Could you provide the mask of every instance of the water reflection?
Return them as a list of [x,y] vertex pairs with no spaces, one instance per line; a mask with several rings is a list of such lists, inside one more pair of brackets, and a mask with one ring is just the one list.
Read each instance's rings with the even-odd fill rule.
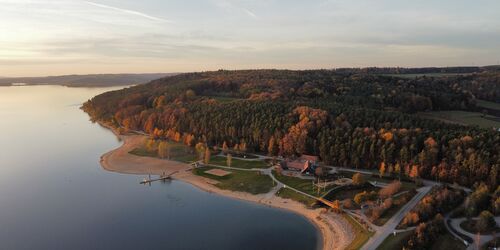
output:
[[154,182],[151,186],[138,184],[144,176],[126,175],[104,171],[99,164],[99,157],[105,152],[118,146],[119,142],[109,131],[89,122],[87,117],[79,108],[80,104],[91,97],[113,88],[71,88],[55,86],[21,86],[15,87],[0,87],[0,129],[3,133],[0,143],[0,249],[314,249],[317,237],[314,227],[303,218],[290,213],[253,204],[229,199],[201,191],[188,184],[176,181]]

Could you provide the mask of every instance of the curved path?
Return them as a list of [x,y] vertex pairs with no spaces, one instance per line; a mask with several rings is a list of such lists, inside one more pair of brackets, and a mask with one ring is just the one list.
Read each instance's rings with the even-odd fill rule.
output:
[[[494,239],[492,235],[479,235],[471,233],[463,229],[460,225],[462,222],[466,220],[466,218],[458,218],[456,219],[450,219],[450,226],[455,230],[462,234],[467,236],[473,239],[475,241],[466,249],[476,249],[478,245],[481,246],[490,241]],[[497,225],[500,225],[500,217],[495,217],[495,222],[496,220]],[[477,241],[479,237],[479,242],[477,242]],[[476,219],[478,218],[474,218],[472,219]]]
[[[395,229],[398,224],[411,209],[431,190],[432,186],[439,185],[439,183],[431,181],[424,180],[425,187],[418,189],[418,193],[396,214],[382,227],[376,227],[376,234],[367,241],[361,249],[376,249],[383,241],[386,237],[395,231],[400,231]],[[273,168],[263,169],[248,169],[227,167],[215,165],[213,165],[220,168],[233,169],[247,171],[258,171],[271,177],[277,184],[271,191],[263,196],[260,196],[258,201],[260,202],[278,198],[274,195],[280,188],[285,187],[285,185],[275,178],[271,170]],[[353,239],[352,230],[349,226],[346,226],[349,230],[340,230],[344,234],[340,233],[340,238],[345,240],[329,245],[328,243],[324,244],[324,249],[341,249],[346,246]],[[372,172],[365,170],[331,167],[335,169],[366,174],[372,174]],[[286,187],[296,192],[316,200],[321,199],[303,192],[292,187]],[[257,160],[270,159],[270,157],[254,154],[259,158],[250,159],[233,157],[238,159],[250,161]],[[327,217],[321,214],[315,218],[321,220],[331,220],[330,212]],[[462,187],[456,187],[466,191],[470,193],[470,189]],[[200,183],[193,183],[189,180],[185,180],[199,187]],[[317,224],[319,223],[313,218],[308,217]],[[333,230],[333,235],[339,232],[338,230]],[[333,223],[327,223],[325,224],[331,226]],[[211,189],[216,188],[212,185],[210,185]],[[351,229],[351,233],[346,233]],[[219,190],[217,193],[224,192]],[[104,160],[103,165],[104,166],[106,162]],[[165,169],[166,168],[162,168],[163,173]],[[232,194],[237,192],[228,192]],[[325,227],[320,229],[324,231]],[[287,200],[288,202],[292,202],[291,200]],[[143,135],[143,133],[137,132]]]
[[[124,142],[120,147],[105,154],[101,157],[101,164],[105,170],[121,173],[143,175],[151,174],[155,175],[170,174],[174,172],[173,178],[187,182],[205,191],[237,199],[259,203],[269,206],[284,209],[294,212],[303,216],[313,223],[321,233],[322,239],[322,249],[326,250],[335,249],[344,249],[353,239],[353,233],[348,222],[332,213],[325,213],[325,209],[308,209],[301,203],[288,199],[281,198],[274,195],[282,184],[273,178],[279,184],[267,194],[252,195],[248,193],[238,192],[220,189],[214,185],[217,181],[192,174],[192,167],[188,164],[156,158],[148,157],[141,157],[127,153],[143,144],[144,135],[130,135],[128,136],[118,136]],[[223,168],[251,171],[259,171],[272,176],[271,168],[267,169],[253,169],[231,168],[225,167]]]

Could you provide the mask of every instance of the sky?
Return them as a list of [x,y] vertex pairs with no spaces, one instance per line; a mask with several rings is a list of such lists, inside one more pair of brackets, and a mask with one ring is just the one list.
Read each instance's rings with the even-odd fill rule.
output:
[[500,1],[495,0],[317,0],[67,0],[0,0],[0,76],[40,76],[69,74],[114,73],[179,72],[231,69],[269,68],[306,69],[347,67],[392,66],[410,67],[429,66],[489,65],[500,64]]

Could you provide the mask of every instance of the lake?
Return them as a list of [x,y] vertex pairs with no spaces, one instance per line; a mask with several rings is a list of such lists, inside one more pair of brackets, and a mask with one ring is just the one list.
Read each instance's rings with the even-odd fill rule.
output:
[[3,134],[0,145],[0,249],[250,249],[317,249],[319,235],[315,227],[303,217],[292,213],[255,204],[231,199],[208,193],[180,181],[174,181],[146,186],[138,184],[145,176],[127,175],[108,172],[101,168],[98,160],[102,154],[121,145],[110,131],[90,122],[88,116],[78,108],[82,103],[97,94],[118,88],[71,88],[59,86],[13,86],[0,88],[0,129]]

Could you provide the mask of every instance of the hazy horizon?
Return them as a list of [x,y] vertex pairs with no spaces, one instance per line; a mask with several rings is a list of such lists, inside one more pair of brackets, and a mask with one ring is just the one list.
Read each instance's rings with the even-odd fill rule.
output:
[[91,1],[71,0],[0,0],[0,31],[3,35],[0,39],[0,77],[19,77],[80,74],[173,72],[186,72],[225,69],[249,69],[264,68],[287,69],[308,69],[350,67],[415,67],[478,66],[500,64],[500,20],[499,16],[500,2],[491,0],[471,1],[459,0],[404,2],[387,0],[374,2],[369,0],[355,1],[336,0],[300,1],[239,1],[221,0],[167,1],[95,0]]

